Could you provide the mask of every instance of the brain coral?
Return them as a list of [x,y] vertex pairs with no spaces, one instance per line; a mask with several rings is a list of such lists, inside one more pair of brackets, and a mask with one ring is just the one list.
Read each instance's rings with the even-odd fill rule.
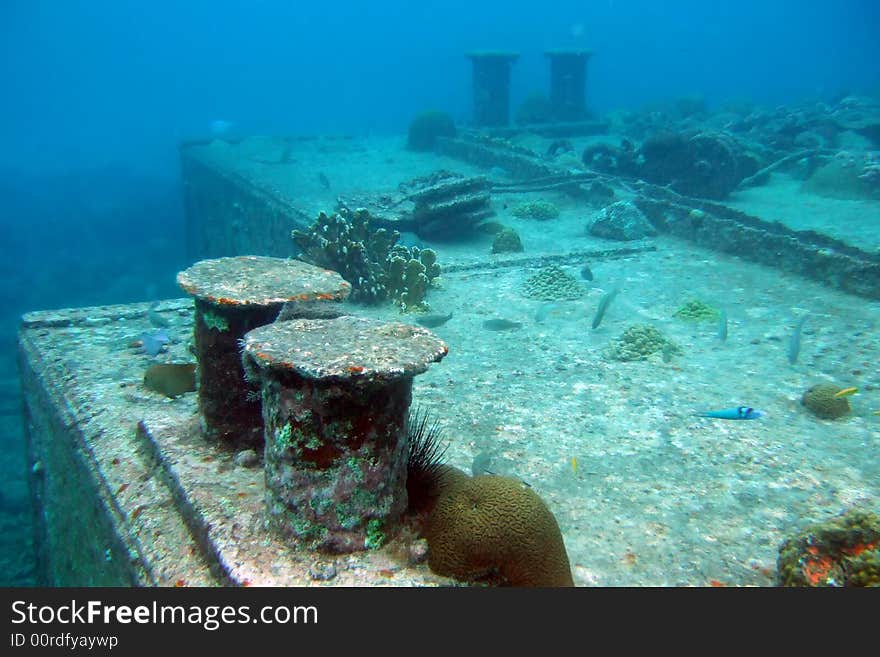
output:
[[579,299],[587,292],[582,284],[559,267],[555,266],[549,266],[542,269],[536,274],[528,279],[524,284],[523,291],[526,296],[534,299],[550,301]]
[[540,497],[527,485],[516,479],[493,475],[462,477],[451,483],[439,498],[428,524],[426,535],[429,546],[429,565],[434,572],[466,581],[471,581],[490,576],[499,576],[505,583],[515,586],[573,586],[569,562],[560,530],[554,517]]
[[834,397],[842,389],[831,383],[821,383],[813,386],[803,393],[801,403],[809,410],[817,416],[824,419],[836,419],[850,413],[850,405],[846,397]]
[[507,227],[503,227],[496,235],[492,245],[492,253],[517,252],[522,252],[524,249],[520,238],[517,232],[513,228]]

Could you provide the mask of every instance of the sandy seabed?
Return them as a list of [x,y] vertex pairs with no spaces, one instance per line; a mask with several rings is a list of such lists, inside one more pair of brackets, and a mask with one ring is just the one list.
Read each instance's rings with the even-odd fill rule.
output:
[[[490,471],[522,478],[546,500],[560,524],[578,585],[773,585],[779,544],[808,525],[856,507],[880,511],[880,417],[873,414],[880,406],[880,305],[782,272],[661,236],[637,243],[657,249],[624,258],[569,263],[562,268],[578,279],[582,264],[589,264],[594,276],[581,300],[560,302],[541,323],[535,317],[544,302],[525,297],[521,285],[539,266],[487,267],[447,273],[428,297],[432,312],[453,313],[451,321],[434,330],[450,345],[449,357],[415,380],[414,402],[438,417],[449,445],[448,462],[469,472],[476,455],[490,456]],[[632,246],[587,236],[585,228],[591,210],[561,195],[538,193],[493,198],[498,220],[520,232],[527,257]],[[637,322],[655,326],[684,350],[667,361],[659,353],[644,361],[620,362],[607,357],[610,343]],[[835,421],[817,419],[800,404],[803,391],[821,381],[859,388],[849,416]],[[490,237],[465,244],[433,244],[441,263],[492,261]],[[673,317],[676,310],[693,298],[728,312],[728,338],[720,341],[717,322],[689,322]],[[555,202],[562,212],[556,220],[519,219],[510,213],[518,203],[539,198]],[[696,418],[694,412],[740,406],[762,409],[764,417],[749,422]],[[597,330],[590,325],[601,296],[615,287],[621,289]],[[789,364],[787,353],[797,320],[807,312],[798,360]],[[504,331],[483,329],[483,322],[493,317],[522,322],[522,328]],[[365,309],[364,314],[407,321],[416,319],[393,311]],[[779,195],[798,193],[786,180],[780,179]]]

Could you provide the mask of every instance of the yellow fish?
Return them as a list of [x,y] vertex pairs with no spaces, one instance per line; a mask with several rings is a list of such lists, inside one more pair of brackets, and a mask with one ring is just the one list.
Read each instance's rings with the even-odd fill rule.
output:
[[853,387],[848,387],[843,389],[842,389],[833,395],[836,398],[849,396],[857,393],[859,388]]
[[572,457],[571,460],[572,469],[574,474],[577,474],[577,461],[576,457]]

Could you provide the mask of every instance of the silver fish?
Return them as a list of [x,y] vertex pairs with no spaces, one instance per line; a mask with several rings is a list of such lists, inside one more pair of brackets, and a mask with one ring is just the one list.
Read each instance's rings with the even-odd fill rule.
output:
[[495,318],[483,322],[483,328],[490,330],[495,330],[497,331],[502,330],[517,329],[522,327],[522,323],[501,318]]
[[720,312],[717,337],[722,341],[726,341],[728,334],[728,322],[726,309],[722,308]]
[[170,322],[164,317],[160,313],[157,309],[160,302],[154,301],[150,306],[147,312],[147,316],[148,320],[153,327],[166,328],[170,326]]
[[805,314],[798,322],[792,335],[790,338],[788,346],[787,355],[789,363],[793,365],[797,362],[801,345],[801,336],[803,327],[809,315]]
[[615,287],[601,298],[592,322],[592,328],[595,329],[600,325],[606,311],[610,304],[619,292],[619,287]]
[[451,312],[445,315],[441,314],[431,314],[422,316],[417,318],[416,321],[418,324],[427,328],[435,328],[443,325],[453,317],[453,313]]
[[471,467],[472,476],[476,476],[484,474],[492,466],[492,455],[486,451],[482,451],[474,457]]
[[542,323],[555,311],[561,307],[560,302],[548,302],[541,305],[536,312],[535,317],[535,323]]

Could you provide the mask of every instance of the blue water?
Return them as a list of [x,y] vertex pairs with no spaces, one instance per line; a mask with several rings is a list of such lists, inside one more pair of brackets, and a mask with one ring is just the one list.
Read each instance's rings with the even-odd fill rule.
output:
[[[625,1],[526,3],[446,1],[442,2],[304,2],[156,1],[147,3],[115,0],[80,2],[9,0],[0,3],[0,334],[2,371],[15,390],[15,331],[22,311],[179,297],[173,275],[187,265],[177,148],[182,140],[210,137],[212,121],[228,121],[230,135],[403,135],[412,116],[426,107],[443,109],[464,125],[472,118],[471,71],[464,52],[483,48],[520,52],[511,80],[511,108],[532,92],[547,88],[545,49],[575,47],[595,50],[588,69],[587,102],[596,115],[690,95],[701,95],[710,107],[739,98],[764,106],[880,93],[880,5],[872,0]],[[3,465],[0,514],[7,513],[4,526],[22,527],[27,515],[17,404],[7,403],[0,418],[0,443],[11,456]],[[33,573],[26,568],[0,570],[0,585],[29,583]],[[7,536],[0,550],[20,553],[30,536]]]

